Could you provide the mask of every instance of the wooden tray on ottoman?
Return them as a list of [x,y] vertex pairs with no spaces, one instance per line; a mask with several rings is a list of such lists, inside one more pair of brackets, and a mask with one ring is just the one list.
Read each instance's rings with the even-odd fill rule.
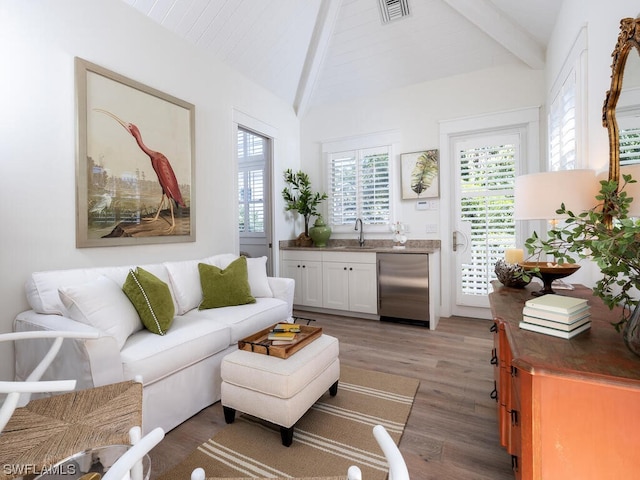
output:
[[284,345],[271,345],[271,341],[267,340],[268,335],[273,329],[275,325],[265,329],[238,341],[238,347],[239,349],[256,353],[263,354],[285,359],[292,355],[317,338],[322,334],[322,328],[300,325],[300,333],[297,334],[295,341],[290,344]]

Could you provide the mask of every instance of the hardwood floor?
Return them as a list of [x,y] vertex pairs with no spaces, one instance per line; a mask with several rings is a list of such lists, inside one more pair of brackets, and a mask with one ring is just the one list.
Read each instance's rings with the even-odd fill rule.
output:
[[[488,396],[493,388],[493,368],[489,362],[492,346],[492,335],[489,331],[491,321],[456,317],[441,319],[436,331],[431,331],[424,327],[297,311],[298,316],[317,319],[313,325],[322,327],[324,333],[337,337],[340,342],[340,357],[342,364],[418,378],[420,385],[400,446],[412,479],[464,480],[510,480],[514,479],[510,457],[499,444],[495,401]],[[153,480],[165,470],[178,463],[199,445],[225,426],[222,410],[219,401],[169,432],[161,444],[151,452]]]

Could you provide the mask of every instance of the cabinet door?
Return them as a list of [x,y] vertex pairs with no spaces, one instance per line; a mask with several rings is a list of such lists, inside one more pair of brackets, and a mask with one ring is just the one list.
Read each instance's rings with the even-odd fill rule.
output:
[[297,305],[302,305],[303,297],[303,291],[302,284],[303,280],[302,275],[302,264],[303,262],[295,260],[281,260],[282,272],[281,277],[292,278],[295,282],[295,286],[293,303]]
[[348,264],[340,262],[323,262],[323,307],[329,308],[349,311],[349,285]]
[[354,263],[347,266],[349,275],[349,311],[377,314],[377,276],[375,264],[368,264]]
[[322,262],[312,261],[306,261],[302,263],[301,271],[302,269],[302,305],[318,307],[323,307],[323,275]]

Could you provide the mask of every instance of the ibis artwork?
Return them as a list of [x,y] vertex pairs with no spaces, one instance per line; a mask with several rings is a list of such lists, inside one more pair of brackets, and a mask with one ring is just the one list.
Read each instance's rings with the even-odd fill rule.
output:
[[124,121],[114,114],[106,110],[95,108],[94,110],[110,117],[121,125],[128,133],[132,135],[140,149],[149,157],[152,167],[156,174],[162,190],[162,195],[154,218],[145,220],[157,221],[166,201],[171,213],[171,225],[167,230],[170,234],[175,228],[174,203],[181,207],[186,207],[179,186],[176,176],[168,158],[163,153],[152,150],[144,144],[140,130],[135,124]]

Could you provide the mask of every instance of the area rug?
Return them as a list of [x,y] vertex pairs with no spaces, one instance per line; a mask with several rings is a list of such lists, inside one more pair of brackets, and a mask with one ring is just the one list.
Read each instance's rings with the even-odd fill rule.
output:
[[296,423],[292,445],[287,448],[282,445],[278,427],[248,415],[237,416],[235,422],[225,427],[212,438],[200,446],[178,465],[161,476],[160,480],[188,480],[194,468],[203,467],[207,477],[232,478],[246,477],[281,478],[328,477],[345,476],[350,465],[358,466],[367,480],[384,480],[388,473],[387,463],[372,433],[373,426],[382,424],[398,444],[402,435],[419,385],[419,380],[400,376],[342,366],[338,394],[333,398],[327,393]]

